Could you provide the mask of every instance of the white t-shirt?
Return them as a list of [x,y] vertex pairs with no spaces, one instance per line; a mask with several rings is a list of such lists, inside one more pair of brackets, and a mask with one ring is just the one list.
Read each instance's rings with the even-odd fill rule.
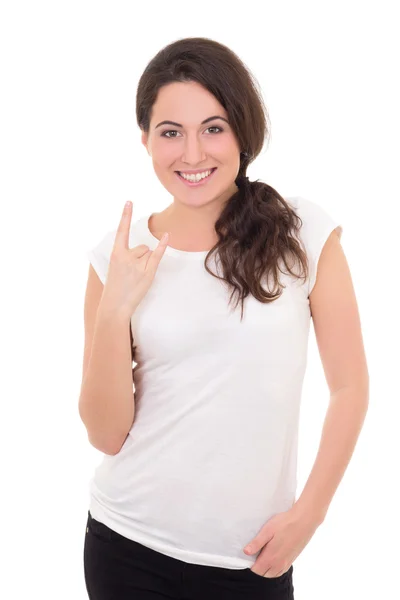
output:
[[[134,366],[135,420],[124,445],[116,456],[104,455],[90,483],[90,511],[93,517],[124,536],[163,554],[190,563],[242,570],[253,565],[258,555],[246,556],[242,549],[273,515],[290,509],[296,500],[299,409],[306,366],[310,320],[309,295],[315,283],[318,260],[325,241],[335,228],[342,234],[342,226],[316,203],[301,197],[285,198],[303,220],[300,236],[310,261],[310,277],[306,282],[280,273],[281,282],[286,284],[281,297],[272,303],[263,304],[250,295],[245,302],[244,318],[240,323],[240,303],[235,311],[228,303],[231,290],[203,269],[206,252],[187,252],[167,247],[149,290],[131,319],[133,341],[137,347]],[[108,233],[87,256],[104,284],[115,235],[115,230]],[[159,244],[148,228],[149,214],[131,224],[129,247],[145,243],[152,251]],[[215,258],[210,267],[216,271]]]

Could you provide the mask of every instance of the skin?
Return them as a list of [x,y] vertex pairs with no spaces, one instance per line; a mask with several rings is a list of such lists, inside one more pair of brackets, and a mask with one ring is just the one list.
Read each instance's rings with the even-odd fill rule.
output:
[[[214,115],[218,115],[228,120],[228,113],[213,95],[197,82],[174,82],[161,88],[153,107],[149,133],[142,132],[142,142],[152,159],[154,171],[162,184],[173,196],[173,202],[162,212],[153,214],[149,224],[151,232],[159,239],[166,230],[170,233],[168,244],[174,248],[189,251],[205,251],[210,249],[217,241],[214,225],[225,204],[238,189],[235,183],[240,164],[240,148],[234,131],[228,123],[218,118],[201,125],[202,121]],[[206,169],[218,166],[211,181],[202,186],[191,188],[177,178],[175,170]],[[182,124],[182,128],[169,124],[157,126],[164,119]]]

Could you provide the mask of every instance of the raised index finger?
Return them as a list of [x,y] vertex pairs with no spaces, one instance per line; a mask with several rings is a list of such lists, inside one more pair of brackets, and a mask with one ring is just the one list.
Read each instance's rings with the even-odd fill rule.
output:
[[131,222],[132,212],[132,202],[129,201],[125,204],[120,221],[115,238],[114,247],[119,248],[129,249],[129,235]]

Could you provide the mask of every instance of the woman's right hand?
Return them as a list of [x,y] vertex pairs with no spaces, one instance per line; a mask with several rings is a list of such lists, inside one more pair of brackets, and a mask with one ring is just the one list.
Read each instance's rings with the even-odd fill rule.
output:
[[168,243],[168,234],[166,233],[152,252],[148,246],[141,244],[129,249],[129,237],[132,214],[132,202],[125,206],[122,215],[116,235],[114,244],[110,259],[108,270],[101,301],[102,305],[106,306],[107,310],[125,314],[129,319],[149,289],[154,279],[157,269]]

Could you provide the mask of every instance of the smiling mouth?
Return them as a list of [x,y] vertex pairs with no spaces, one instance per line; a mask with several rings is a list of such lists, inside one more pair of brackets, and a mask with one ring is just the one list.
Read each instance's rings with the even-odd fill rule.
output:
[[[213,168],[202,171],[202,173],[209,171],[210,171],[209,175],[206,176],[199,179],[196,179],[196,173],[192,173],[192,174],[179,171],[175,171],[175,172],[180,179],[184,182],[193,185],[208,181],[212,176],[213,174],[217,169],[217,167]],[[193,179],[186,179],[186,178],[182,176],[182,172],[185,175],[191,175],[195,178]]]
[[180,171],[178,170],[174,172],[181,173],[188,175],[195,175],[209,171],[212,171],[216,169],[218,167],[212,167],[214,168],[210,168],[197,171],[193,172],[187,171]]

